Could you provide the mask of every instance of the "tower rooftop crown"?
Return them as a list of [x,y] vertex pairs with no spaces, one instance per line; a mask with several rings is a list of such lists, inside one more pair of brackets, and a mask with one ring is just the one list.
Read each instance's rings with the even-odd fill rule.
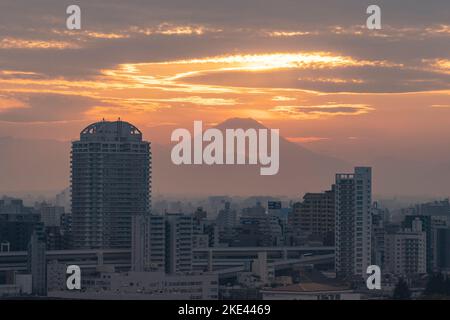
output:
[[142,141],[142,134],[140,130],[133,125],[127,122],[119,120],[117,121],[104,121],[94,123],[88,126],[80,132],[80,140],[85,141],[113,141],[117,142],[132,141]]

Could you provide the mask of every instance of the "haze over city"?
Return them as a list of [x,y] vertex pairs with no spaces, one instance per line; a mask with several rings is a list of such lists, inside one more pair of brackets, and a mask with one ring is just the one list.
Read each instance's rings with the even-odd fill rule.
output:
[[[188,1],[107,1],[83,2],[82,7],[82,30],[65,29],[65,10],[70,1],[39,1],[40,5],[30,6],[28,1],[1,1],[0,10],[0,193],[59,191],[69,186],[69,147],[85,126],[102,119],[115,120],[119,117],[136,125],[153,145],[155,194],[183,193],[183,179],[198,178],[199,183],[190,190],[193,194],[274,194],[299,195],[303,192],[325,190],[332,181],[334,173],[358,165],[371,165],[374,172],[374,194],[447,196],[450,185],[450,153],[447,147],[450,128],[450,26],[448,20],[450,9],[449,1],[377,1],[383,9],[382,30],[365,29],[367,1],[282,1]],[[228,125],[234,127],[258,124],[270,128],[279,128],[283,140],[279,176],[259,178],[256,168],[249,167],[244,174],[241,168],[173,168],[169,156],[170,133],[177,128],[192,128],[193,120],[201,120],[209,127]],[[240,176],[245,183],[235,186]],[[220,178],[222,184],[211,187]]]
[[[145,309],[170,317],[264,316],[279,319],[278,313],[297,315],[306,300],[448,300],[450,296],[450,97],[450,4],[449,0],[321,0],[129,0],[1,0],[0,5],[0,301],[17,300],[115,300],[146,300]],[[121,309],[126,317],[137,311],[136,304]],[[314,311],[330,310],[336,318],[336,307],[322,308],[311,305]]]

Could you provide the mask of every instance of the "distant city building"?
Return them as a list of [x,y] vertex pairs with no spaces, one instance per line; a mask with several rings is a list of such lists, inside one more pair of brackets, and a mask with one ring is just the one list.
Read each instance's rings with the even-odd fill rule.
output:
[[28,250],[28,271],[32,276],[32,291],[33,295],[43,296],[47,296],[47,269],[46,252],[46,248],[45,235],[43,226],[34,230],[29,243]]
[[52,206],[44,204],[39,207],[38,211],[40,215],[41,221],[46,227],[59,227],[61,224],[61,216],[65,213],[64,208],[65,207],[56,206]]
[[179,213],[166,213],[165,218],[166,256],[166,273],[173,274],[193,271],[192,270],[192,249],[193,240],[192,242],[193,230],[193,221],[192,216]]
[[417,217],[412,223],[412,229],[404,229],[395,233],[386,235],[385,242],[385,261],[383,273],[392,273],[399,276],[409,276],[419,274],[423,274],[427,272],[426,267],[427,262],[426,257],[426,232],[422,231],[422,221]]
[[72,234],[72,215],[66,213],[61,216],[61,225],[60,229],[66,243],[65,242],[66,249],[70,249],[73,247]]
[[9,252],[10,250],[10,244],[9,242],[4,240],[0,244],[0,252]]
[[222,243],[228,243],[233,240],[234,234],[234,229],[237,224],[237,214],[235,209],[231,209],[231,203],[227,201],[224,204],[224,208],[219,211],[216,221],[219,237],[219,241]]
[[67,268],[66,264],[58,262],[57,260],[53,260],[48,262],[47,267],[47,290],[51,291],[66,290],[66,274]]
[[216,215],[217,217],[218,211],[217,209],[223,207],[226,202],[232,203],[231,202],[231,198],[227,196],[209,196],[207,202],[207,206],[205,209],[209,212],[213,212],[215,217]]
[[165,271],[166,267],[166,221],[164,216],[156,215],[145,215],[143,216],[137,216],[133,218],[133,235],[132,258],[132,270],[137,272],[146,271]]
[[335,213],[335,261],[336,275],[341,278],[365,278],[367,268],[371,263],[371,232],[372,180],[370,167],[356,167],[353,173],[336,174],[335,190],[336,194]]
[[245,207],[242,211],[242,216],[245,217],[257,217],[266,215],[266,208],[260,204],[262,203],[258,201],[255,206],[246,208]]
[[449,272],[450,270],[450,227],[440,227],[436,229],[433,240],[434,246],[434,252],[433,256],[435,257],[435,263],[434,268],[438,270]]
[[199,221],[207,218],[207,213],[202,207],[198,207],[194,213],[193,216],[194,219]]
[[271,289],[267,288],[261,290],[262,300],[360,300],[362,295],[346,287],[317,283],[308,282],[309,283],[294,284]]
[[231,205],[230,202],[225,202],[224,209],[220,210],[216,220],[219,230],[222,231],[229,229],[231,229],[235,227],[237,222],[237,215],[235,210],[231,209]]
[[321,242],[325,245],[334,245],[335,213],[335,196],[334,185],[332,190],[326,191],[322,193],[306,193],[303,198],[303,202],[295,203],[289,217],[289,227],[294,236],[303,237]]
[[418,213],[423,215],[442,216],[450,216],[450,204],[449,199],[446,199],[441,201],[437,201],[421,204],[418,207]]
[[5,197],[2,199],[0,199],[0,214],[23,214],[32,213],[34,212],[33,208],[23,206],[23,200],[19,199],[14,199]]
[[177,275],[160,272],[127,272],[123,273],[103,272],[94,277],[87,277],[82,280],[82,286],[85,292],[58,291],[50,292],[49,296],[56,298],[87,299],[97,299],[120,300],[129,299],[164,300],[217,300],[219,287],[218,278],[218,274],[181,274]]
[[390,219],[389,210],[379,207],[378,203],[374,201],[372,208],[372,263],[379,266],[384,266],[385,236],[389,223]]
[[268,246],[278,246],[284,244],[284,239],[282,225],[280,220],[278,217],[265,214],[260,215],[245,216],[242,216],[239,221],[239,225],[234,230],[232,239],[228,243],[229,246],[238,247],[261,246],[261,247]]
[[287,224],[288,216],[289,211],[290,213],[290,208],[288,207],[283,207],[283,205],[281,201],[268,201],[268,214],[276,216],[283,220],[283,224]]
[[206,220],[206,214],[200,215],[205,218],[199,218],[198,209],[193,216],[193,249],[200,248],[204,248],[213,247],[218,245],[218,229],[214,221]]
[[70,188],[66,188],[55,196],[55,205],[59,207],[64,207],[64,211],[67,213],[70,213],[71,207],[71,197]]
[[[169,274],[174,274],[192,272],[193,246],[208,247],[208,235],[199,238],[194,235],[194,220],[192,216],[180,213],[167,213],[163,216],[159,215],[138,216],[133,219],[132,271],[164,271]],[[201,234],[196,235],[201,237]]]
[[26,251],[33,231],[40,223],[40,214],[34,210],[34,208],[24,206],[22,200],[16,199],[2,199],[0,202],[0,243],[9,243],[9,251]]
[[421,220],[421,228],[424,233],[426,237],[426,266],[427,272],[432,272],[433,268],[433,238],[432,217],[428,215],[416,214],[410,215],[405,216],[402,226],[405,229],[413,229],[413,223],[417,220]]
[[80,140],[72,142],[71,169],[72,214],[73,247],[83,249],[112,248],[130,248],[132,237],[132,217],[150,213],[151,203],[151,158],[150,143],[142,140],[142,133],[134,126],[121,120],[113,122],[104,121],[91,124],[80,133]]
[[57,226],[51,226],[49,227],[45,227],[45,232],[46,246],[47,250],[64,250],[69,249],[69,238],[61,231],[61,227]]

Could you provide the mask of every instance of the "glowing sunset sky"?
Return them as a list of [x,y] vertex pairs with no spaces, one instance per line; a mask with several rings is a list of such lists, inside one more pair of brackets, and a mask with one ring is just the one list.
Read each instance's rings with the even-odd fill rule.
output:
[[[118,1],[2,0],[0,4],[0,136],[27,138],[75,139],[83,126],[103,118],[111,120],[119,117],[137,125],[150,140],[161,143],[170,141],[170,127],[191,127],[195,119],[212,125],[234,117],[251,117],[269,127],[280,128],[282,135],[313,150],[355,162],[395,156],[433,163],[450,160],[450,152],[444,152],[450,138],[450,2],[446,0],[416,1],[375,1],[382,9],[382,30],[366,30],[366,7],[374,1],[267,1],[263,0],[191,1]],[[66,6],[79,3],[82,11],[82,31],[65,29]]]

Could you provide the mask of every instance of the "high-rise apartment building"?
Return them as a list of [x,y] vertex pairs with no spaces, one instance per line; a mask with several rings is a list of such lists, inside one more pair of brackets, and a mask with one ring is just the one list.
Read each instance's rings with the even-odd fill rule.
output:
[[372,185],[371,171],[371,167],[356,167],[353,173],[336,174],[335,192],[335,261],[336,275],[341,278],[366,278],[367,267],[371,264],[371,221]]
[[132,235],[132,216],[149,214],[151,206],[151,156],[150,143],[142,140],[142,133],[134,126],[121,120],[112,122],[103,121],[92,124],[85,128],[80,134],[80,140],[72,142],[71,165],[72,221],[73,245],[76,248],[92,249],[99,248],[130,248]]
[[192,271],[192,256],[193,234],[193,219],[191,215],[186,215],[179,213],[166,213],[165,220],[166,254],[165,258],[166,266],[166,273],[171,274],[190,272]]
[[294,235],[303,236],[307,236],[312,240],[322,241],[326,245],[332,245],[334,241],[335,215],[335,196],[334,185],[332,189],[321,193],[306,193],[303,198],[303,202],[295,203],[290,214],[289,225],[290,229]]
[[132,270],[137,272],[144,271],[165,271],[166,265],[166,221],[164,216],[160,215],[145,215],[133,217],[133,230],[132,259]]
[[433,272],[433,263],[434,259],[433,252],[433,232],[434,230],[432,220],[432,216],[428,215],[417,214],[415,215],[406,215],[401,226],[405,229],[413,229],[413,222],[417,220],[417,219],[421,221],[421,227],[426,236],[426,256],[427,272]]
[[427,260],[426,249],[426,232],[423,231],[422,221],[417,217],[412,223],[412,229],[404,229],[395,233],[389,234],[386,235],[385,244],[385,256],[384,273],[392,273],[399,276],[408,276],[426,273]]
[[[192,215],[177,213],[167,213],[164,215],[148,215],[133,217],[132,265],[132,270],[137,272],[146,271],[163,271],[169,274],[178,274],[192,271],[193,247],[195,245],[194,232],[194,220]],[[208,236],[206,235],[205,246],[208,247]]]

